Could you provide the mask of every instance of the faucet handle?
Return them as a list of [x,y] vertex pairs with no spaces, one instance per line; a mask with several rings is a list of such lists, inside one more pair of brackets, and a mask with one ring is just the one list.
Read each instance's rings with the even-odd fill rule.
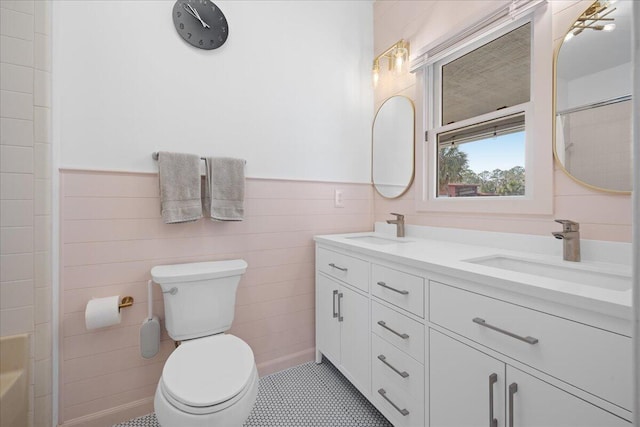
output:
[[393,213],[389,213],[392,215],[396,216],[398,220],[402,220],[404,219],[404,215],[403,214]]
[[555,222],[557,222],[563,225],[563,232],[575,232],[579,231],[579,223],[569,220],[562,220],[556,219]]

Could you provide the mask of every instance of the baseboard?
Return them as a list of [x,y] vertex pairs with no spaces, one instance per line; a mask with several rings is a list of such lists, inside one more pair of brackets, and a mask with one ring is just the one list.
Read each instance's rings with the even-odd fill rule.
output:
[[275,359],[263,362],[257,365],[258,370],[260,377],[284,370],[310,361],[315,360],[315,346],[307,349]]
[[145,398],[109,409],[66,421],[58,427],[74,427],[78,426],[87,427],[110,427],[116,424],[153,412],[153,404],[154,396]]
[[[115,424],[123,422],[153,412],[153,404],[154,396],[142,399],[112,408],[92,414],[66,421],[58,427],[110,427]],[[264,362],[257,365],[260,377],[277,372],[311,361],[315,359],[315,346],[302,351]]]

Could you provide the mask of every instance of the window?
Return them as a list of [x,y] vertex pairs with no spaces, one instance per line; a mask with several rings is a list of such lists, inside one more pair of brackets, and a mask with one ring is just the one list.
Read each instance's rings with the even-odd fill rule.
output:
[[[525,158],[526,118],[524,112],[530,99],[531,23],[527,23],[479,46],[436,64],[436,78],[439,82],[439,115],[435,123],[441,124],[433,130],[437,141],[437,168],[433,171],[437,176],[436,197],[512,197],[525,195]],[[513,114],[514,105],[517,111]]]
[[440,133],[437,136],[438,155],[437,160],[438,188],[437,197],[517,196],[523,196],[525,192],[525,116],[521,113]]
[[425,143],[418,151],[419,160],[417,169],[421,176],[417,184],[416,210],[423,211],[548,214],[552,212],[553,182],[551,123],[551,65],[553,57],[550,40],[550,19],[542,19],[548,11],[538,7],[535,12],[522,19],[499,19],[475,31],[466,30],[437,46],[426,49],[418,74],[424,94]]
[[510,106],[526,103],[530,101],[531,24],[527,23],[455,59],[446,59],[441,64],[441,92],[442,114],[441,125],[449,124],[474,117]]

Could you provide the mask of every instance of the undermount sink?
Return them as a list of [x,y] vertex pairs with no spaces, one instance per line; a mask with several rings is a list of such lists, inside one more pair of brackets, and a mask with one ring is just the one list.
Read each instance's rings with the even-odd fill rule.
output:
[[409,241],[391,238],[386,238],[374,236],[366,235],[368,236],[361,236],[347,237],[347,239],[357,242],[373,244],[382,245],[392,244],[405,243],[409,242]]
[[567,281],[583,285],[618,291],[627,291],[631,289],[631,276],[620,273],[606,272],[598,270],[590,266],[546,263],[542,261],[513,257],[502,255],[494,255],[487,257],[464,260],[466,262],[522,273],[537,275],[559,280]]

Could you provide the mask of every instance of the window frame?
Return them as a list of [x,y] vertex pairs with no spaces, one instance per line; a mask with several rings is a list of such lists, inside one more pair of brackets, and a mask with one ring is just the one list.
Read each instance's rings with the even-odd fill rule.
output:
[[[524,167],[526,172],[528,167],[527,163],[531,156],[527,151],[531,145],[526,143],[530,137],[531,129],[527,125],[530,115],[531,107],[529,102],[527,102],[477,116],[457,122],[439,127],[430,132],[430,138],[434,139],[433,143],[435,151],[433,157],[434,163],[434,174],[430,174],[430,178],[433,180],[434,190],[434,197],[441,200],[443,196],[438,196],[439,168],[438,161],[440,147],[438,141],[438,135],[444,133],[454,130],[464,128],[472,125],[520,114],[524,115],[525,125],[524,131],[525,137],[525,162]],[[525,174],[525,196],[482,196],[482,199],[491,200],[502,199],[506,197],[515,199],[520,198],[526,198],[527,194],[527,179]]]
[[[422,62],[416,69],[417,94],[422,98],[421,108],[422,126],[425,140],[417,145],[416,171],[419,177],[416,183],[416,211],[482,213],[527,214],[551,214],[553,206],[553,169],[551,124],[552,110],[552,51],[550,13],[546,8],[537,8],[525,16],[515,20],[507,17],[467,36],[462,41],[436,53],[434,57]],[[522,111],[525,116],[525,196],[495,196],[450,198],[437,196],[438,171],[437,166],[438,147],[437,135],[443,132],[510,115]],[[438,125],[441,115],[441,80],[442,66],[528,23],[531,25],[530,95],[528,102],[491,112],[450,124]],[[538,70],[550,70],[545,73]]]

